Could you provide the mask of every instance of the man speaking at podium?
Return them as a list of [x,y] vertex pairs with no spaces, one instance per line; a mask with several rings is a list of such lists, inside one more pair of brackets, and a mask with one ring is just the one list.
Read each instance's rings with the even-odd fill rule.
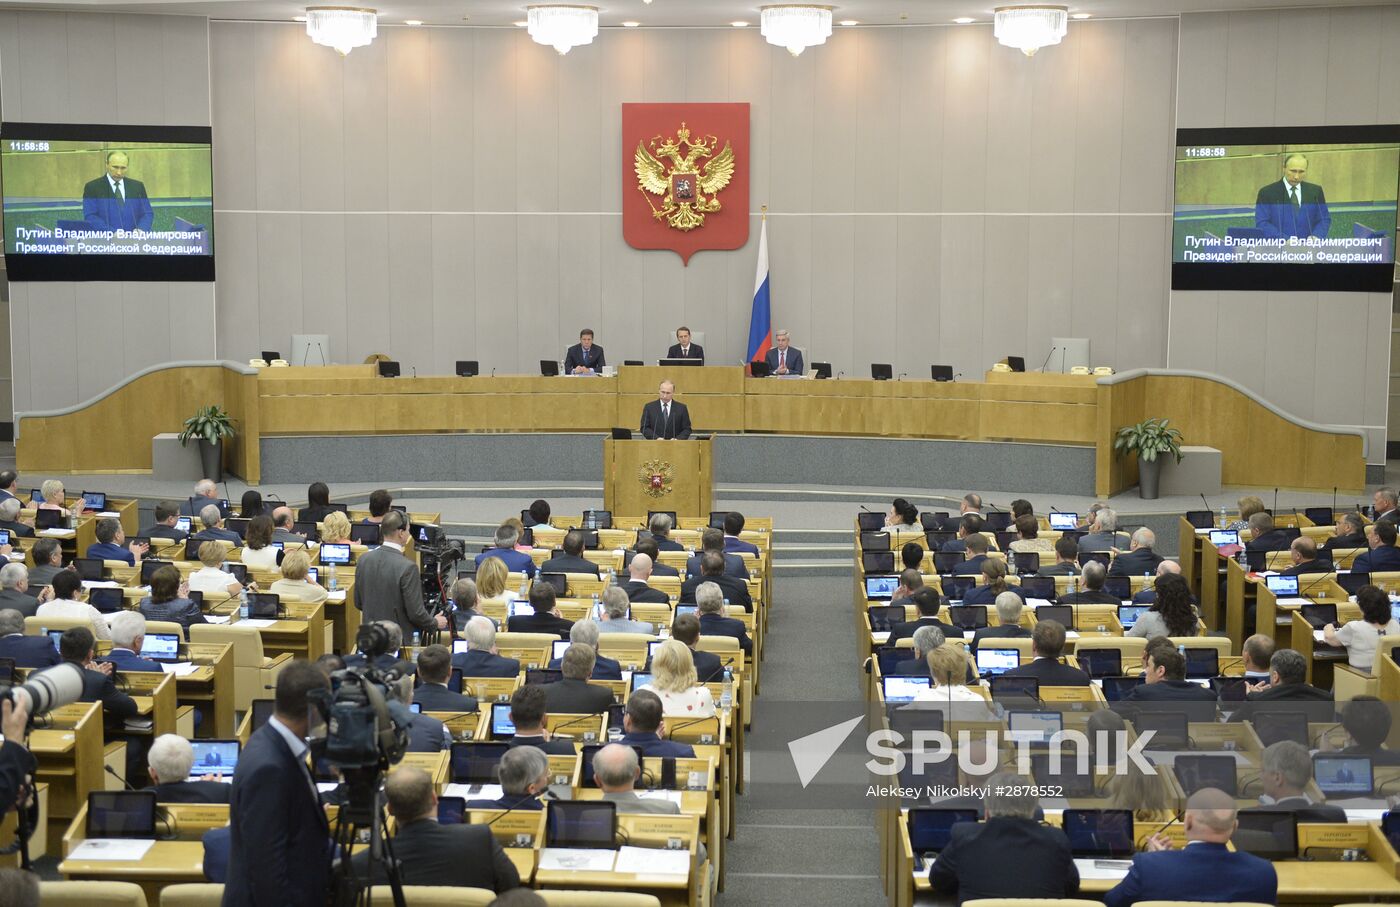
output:
[[673,400],[674,384],[668,380],[662,382],[659,387],[659,399],[648,403],[643,410],[640,429],[645,439],[689,439],[691,432],[691,424],[687,408],[684,404]]

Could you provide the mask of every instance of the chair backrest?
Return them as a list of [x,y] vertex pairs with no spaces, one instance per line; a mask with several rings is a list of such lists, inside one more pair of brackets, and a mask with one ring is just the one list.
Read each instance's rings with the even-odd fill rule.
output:
[[[411,907],[432,907],[454,905],[458,907],[487,907],[496,897],[495,892],[486,889],[445,886],[404,885],[403,888],[405,903]],[[375,886],[372,890],[371,907],[394,907],[393,891],[387,886]]]
[[224,885],[220,884],[206,883],[191,883],[166,886],[161,890],[160,907],[221,907]]
[[[1012,898],[987,898],[970,900],[963,903],[963,907],[1101,907],[1101,902],[1081,899]],[[1146,902],[1139,902],[1134,907],[1141,907]]]
[[[1216,649],[1220,660],[1231,656],[1231,638],[1220,636],[1190,636],[1188,637],[1169,637],[1172,644],[1178,647],[1182,647],[1199,649],[1212,648]],[[1400,640],[1396,640],[1399,645]]]
[[655,895],[625,892],[601,891],[565,890],[546,889],[535,892],[551,907],[660,907],[660,901]]
[[158,621],[146,620],[145,629],[146,634],[174,634],[179,635],[183,640],[184,630],[181,624],[171,621]]
[[[1200,902],[1184,901],[1137,901],[1134,907],[1200,907]],[[1211,905],[1214,907],[1264,907],[1264,905],[1254,902],[1223,902]]]
[[1375,657],[1372,664],[1371,676],[1379,677],[1381,664],[1388,658],[1390,653],[1400,646],[1400,635],[1388,635],[1382,637],[1378,643]]
[[1140,637],[1094,637],[1082,636],[1076,642],[1076,652],[1088,649],[1116,649],[1122,653],[1122,660],[1125,665],[1139,661],[1146,647],[1147,640]]
[[229,644],[233,646],[234,664],[238,666],[254,666],[261,667],[264,656],[261,635],[256,628],[230,625],[195,624],[190,627],[190,643]]
[[30,616],[25,618],[25,635],[39,635],[45,630],[65,630],[77,627],[83,627],[91,629],[92,625],[91,621],[82,618],[60,617],[51,616],[45,617]]
[[40,881],[40,902],[47,907],[126,907],[146,907],[147,901],[141,887],[135,883],[109,881]]

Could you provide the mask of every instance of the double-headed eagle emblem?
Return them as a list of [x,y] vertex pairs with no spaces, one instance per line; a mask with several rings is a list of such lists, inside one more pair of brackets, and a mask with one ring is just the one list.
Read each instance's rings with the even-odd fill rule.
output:
[[674,469],[671,463],[661,460],[650,460],[640,465],[637,477],[642,487],[643,493],[654,498],[661,498],[673,492]]
[[[675,138],[654,137],[648,142],[639,141],[634,159],[639,188],[652,210],[654,219],[664,219],[672,227],[686,232],[704,225],[706,214],[721,210],[717,195],[730,183],[736,168],[733,150],[728,140],[716,154],[720,139],[714,136],[701,136],[694,139],[683,121]],[[651,200],[647,193],[663,197],[659,209]],[[668,158],[672,161],[669,171],[663,160]],[[702,167],[699,163],[708,157]]]

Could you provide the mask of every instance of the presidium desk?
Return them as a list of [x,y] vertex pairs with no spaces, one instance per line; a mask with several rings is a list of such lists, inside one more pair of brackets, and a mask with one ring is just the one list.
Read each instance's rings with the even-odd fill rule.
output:
[[90,401],[63,411],[17,413],[17,464],[26,475],[150,471],[152,436],[177,430],[199,406],[217,402],[231,412],[240,434],[225,450],[226,466],[251,484],[262,482],[260,441],[283,436],[357,436],[462,433],[607,433],[615,426],[636,427],[643,404],[655,397],[661,379],[672,379],[699,432],[1045,444],[1093,449],[1093,490],[1105,497],[1137,484],[1137,463],[1114,456],[1111,442],[1117,428],[1148,418],[1168,417],[1188,443],[1220,449],[1224,483],[1359,493],[1365,486],[1365,439],[1360,429],[1312,424],[1278,410],[1245,389],[1216,376],[1193,372],[1138,370],[1104,378],[1055,374],[988,372],[982,382],[749,379],[741,367],[620,367],[615,377],[377,377],[375,365],[257,368],[226,362],[169,363],[140,372]]

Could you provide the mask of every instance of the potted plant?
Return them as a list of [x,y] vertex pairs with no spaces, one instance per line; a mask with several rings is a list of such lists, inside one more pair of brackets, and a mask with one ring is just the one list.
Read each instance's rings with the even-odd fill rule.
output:
[[216,405],[201,407],[191,418],[185,421],[183,430],[179,435],[182,446],[187,446],[191,439],[198,440],[203,475],[217,482],[222,480],[222,439],[234,437],[235,433],[232,421],[226,411]]
[[1114,449],[1123,455],[1136,454],[1139,462],[1139,486],[1141,499],[1156,499],[1158,494],[1161,464],[1160,457],[1164,454],[1172,454],[1178,463],[1182,460],[1181,448],[1182,436],[1179,430],[1169,427],[1167,419],[1148,419],[1136,424],[1120,428],[1115,436]]

